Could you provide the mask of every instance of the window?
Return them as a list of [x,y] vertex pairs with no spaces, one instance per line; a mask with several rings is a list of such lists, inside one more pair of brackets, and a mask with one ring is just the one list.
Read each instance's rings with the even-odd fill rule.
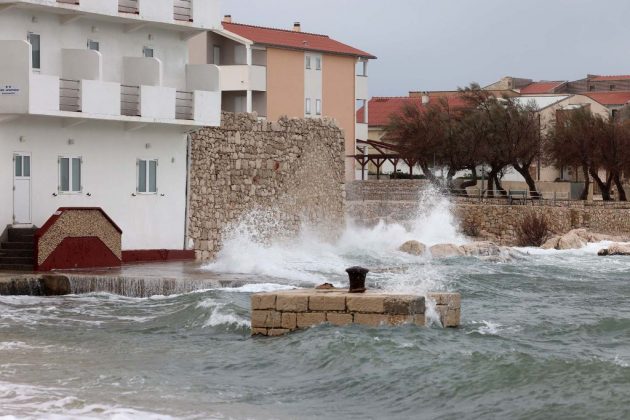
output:
[[30,177],[30,156],[26,155],[14,155],[15,167],[15,177]]
[[158,162],[156,159],[152,160],[148,160],[138,159],[137,163],[138,173],[137,192],[140,193],[152,194],[157,193],[157,170]]
[[321,99],[317,99],[316,102],[316,115],[321,115],[322,113]]
[[220,46],[213,46],[213,64],[218,66],[221,65],[221,50]]
[[40,35],[38,34],[28,32],[27,41],[31,44],[32,52],[32,68],[37,70],[41,69],[41,52]]
[[616,85],[612,84],[609,86],[609,90],[612,91],[614,91],[616,89]]
[[306,58],[306,69],[311,69],[311,56],[307,55]]
[[321,57],[317,57],[316,60],[316,70],[321,70]]
[[143,56],[146,58],[153,58],[154,56],[154,49],[151,47],[145,47],[147,46],[143,47]]
[[59,165],[59,193],[80,193],[82,190],[81,179],[82,161],[82,157],[69,157],[63,156],[58,159]]
[[306,99],[305,112],[308,115],[312,114],[311,113],[311,99],[309,98]]
[[98,41],[88,40],[87,43],[87,48],[90,50],[99,51],[100,49],[100,44]]

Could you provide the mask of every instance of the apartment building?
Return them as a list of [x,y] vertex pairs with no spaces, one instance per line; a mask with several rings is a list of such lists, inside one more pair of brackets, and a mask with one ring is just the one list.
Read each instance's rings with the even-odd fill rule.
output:
[[376,56],[334,40],[325,35],[303,32],[298,22],[289,30],[270,28],[234,23],[229,15],[222,21],[223,29],[210,31],[205,34],[192,38],[189,43],[191,63],[218,65],[221,74],[222,110],[232,112],[256,112],[259,117],[275,120],[282,116],[314,118],[333,117],[344,131],[346,140],[346,176],[349,181],[361,175],[355,171],[355,160],[351,156],[355,154],[356,139],[368,139],[367,112],[357,118],[356,110],[362,108],[367,110],[368,92],[368,62]]
[[187,41],[198,34],[220,28],[219,2],[213,0],[0,0],[0,185],[0,225],[41,226],[59,207],[101,207],[123,231],[122,250],[185,249],[188,133],[200,127],[220,125],[221,99],[218,68],[211,64],[188,65]]

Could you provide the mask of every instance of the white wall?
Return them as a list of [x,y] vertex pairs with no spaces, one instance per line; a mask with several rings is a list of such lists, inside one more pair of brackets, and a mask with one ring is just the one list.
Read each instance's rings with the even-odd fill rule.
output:
[[125,57],[123,60],[123,71],[122,84],[132,86],[139,86],[143,85],[150,86],[161,86],[162,82],[162,63],[157,58],[131,57]]
[[[322,93],[323,87],[323,70],[325,65],[323,56],[320,54],[307,52],[304,59],[305,81],[304,104],[307,97],[311,99],[311,114],[307,117],[316,117],[316,101],[317,99],[321,100],[323,95]],[[306,57],[311,56],[311,69],[306,69]],[[317,58],[321,59],[321,70],[316,70],[316,60]],[[322,103],[322,110],[325,105]]]
[[0,113],[24,113],[28,112],[29,101],[30,73],[31,64],[30,45],[25,41],[7,41],[0,39],[0,82],[0,87],[7,90],[4,92],[0,92]]
[[62,49],[70,49],[87,50],[87,41],[91,40],[100,42],[100,52],[102,56],[102,80],[112,82],[122,83],[123,57],[142,57],[145,46],[154,48],[156,58],[163,62],[163,85],[182,90],[186,85],[185,68],[188,58],[187,43],[180,38],[180,32],[166,30],[148,26],[133,32],[125,32],[125,23],[117,23],[83,18],[66,25],[60,23],[59,16],[41,11],[11,9],[0,14],[0,40],[26,40],[28,31],[41,34],[41,74],[62,76]]
[[[101,207],[123,230],[123,249],[182,249],[184,241],[186,174],[186,135],[172,127],[152,126],[137,131],[125,131],[123,122],[90,122],[71,128],[64,128],[61,119],[26,117],[0,125],[0,197],[0,226],[11,224],[13,211],[12,172],[12,153],[18,151],[32,153],[32,204],[33,224],[40,226],[60,207],[68,206],[83,207]],[[74,155],[83,157],[82,182],[84,189],[83,194],[53,196],[58,190],[58,168],[57,157],[61,155]],[[136,162],[138,158],[159,159],[158,172],[158,194],[131,196],[136,190]],[[74,144],[70,145],[68,139],[74,140]],[[19,141],[20,136],[24,138],[24,142]]]

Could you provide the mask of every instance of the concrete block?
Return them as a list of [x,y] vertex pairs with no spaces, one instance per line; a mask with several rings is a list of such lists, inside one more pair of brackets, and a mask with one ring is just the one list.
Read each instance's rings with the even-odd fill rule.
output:
[[345,311],[346,307],[346,299],[344,295],[327,294],[323,293],[322,295],[309,296],[309,311]]
[[436,305],[446,305],[452,308],[461,308],[461,293],[436,292],[432,292],[427,294],[427,298],[435,301]]
[[389,316],[381,314],[373,314],[355,313],[354,316],[354,323],[368,326],[377,327],[383,325],[389,325]]
[[302,328],[308,327],[326,322],[326,314],[322,312],[315,312],[311,313],[297,313],[297,327]]
[[344,313],[326,313],[326,319],[330,324],[338,326],[342,326],[351,324],[354,322],[354,318],[352,314]]
[[360,295],[355,296],[349,296],[346,300],[347,310],[351,312],[370,313],[379,313],[381,314],[385,312],[385,308],[384,304],[385,300],[383,296],[373,295],[374,296]]
[[251,322],[252,328],[278,328],[282,326],[282,314],[278,312],[274,311],[262,310],[253,310],[252,315]]
[[397,296],[395,297],[389,297],[384,299],[384,312],[393,315],[406,315],[421,314],[425,312],[425,301],[424,297],[404,296]]
[[426,324],[426,319],[424,314],[422,315],[415,315],[414,318],[414,323],[418,326],[425,326]]
[[308,295],[290,294],[278,294],[276,300],[276,310],[284,312],[306,312],[308,309]]
[[267,336],[268,334],[268,329],[264,328],[252,328],[252,334],[253,336],[258,335]]
[[251,310],[271,310],[275,309],[276,299],[276,294],[264,294],[253,294],[251,297]]
[[282,328],[291,330],[295,330],[297,327],[297,314],[295,313],[290,313],[286,312],[288,313],[282,313]]

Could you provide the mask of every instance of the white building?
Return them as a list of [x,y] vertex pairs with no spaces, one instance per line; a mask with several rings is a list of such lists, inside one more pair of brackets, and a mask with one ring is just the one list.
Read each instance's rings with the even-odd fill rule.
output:
[[221,104],[219,72],[215,65],[188,65],[187,39],[207,30],[220,28],[219,0],[0,0],[0,198],[0,234],[6,225],[42,225],[59,207],[101,207],[123,230],[123,250],[156,249],[184,249],[187,193],[187,133],[199,127],[220,125]]

